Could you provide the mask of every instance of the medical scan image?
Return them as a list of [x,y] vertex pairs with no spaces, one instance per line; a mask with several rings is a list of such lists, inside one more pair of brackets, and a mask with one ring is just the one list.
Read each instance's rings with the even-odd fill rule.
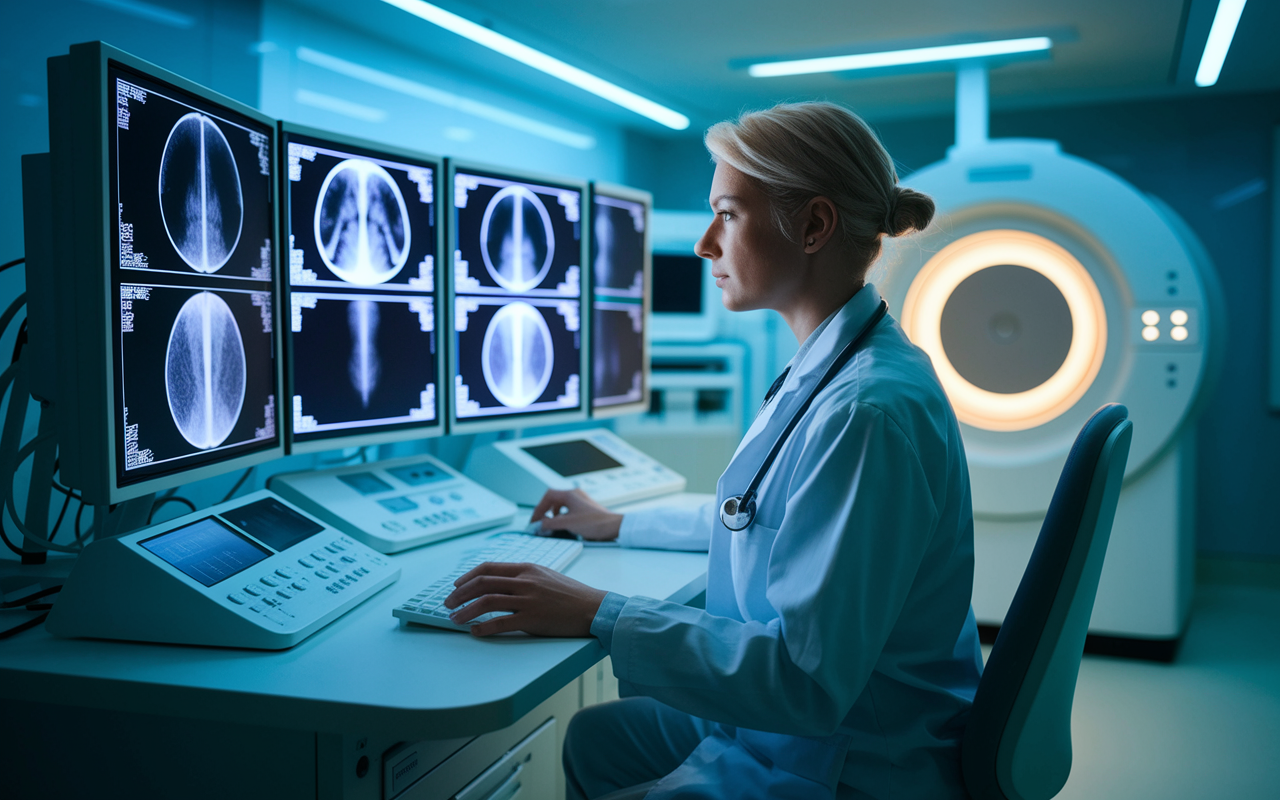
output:
[[594,402],[597,406],[636,401],[642,396],[644,346],[643,307],[638,304],[613,304],[597,299],[594,311],[595,316],[594,345],[592,352],[594,391]]
[[342,280],[365,287],[382,284],[394,277],[404,268],[409,255],[411,232],[408,210],[400,187],[384,168],[366,159],[350,158],[339,163],[329,172],[321,186],[319,200],[315,207],[314,234],[321,257],[327,267]]
[[524,408],[536,401],[547,387],[554,364],[554,353],[550,329],[540,313],[531,304],[516,301],[503,306],[493,317],[485,333],[482,348],[481,360],[485,381],[490,391],[503,405],[514,408]]
[[230,144],[215,120],[204,114],[193,112],[181,116],[170,132],[161,157],[159,188],[161,213],[170,242],[186,264],[199,273],[214,273],[223,267],[234,252],[240,237],[244,214],[244,203],[238,167]]
[[642,204],[596,195],[593,221],[592,262],[596,290],[612,290],[611,295],[625,292],[625,296],[640,297],[643,291],[644,243],[644,208]]
[[555,249],[554,231],[546,207],[534,192],[524,186],[510,185],[497,192],[490,200],[483,216],[481,227],[482,252],[486,268],[497,283],[511,292],[525,292],[541,283],[550,268]]
[[377,386],[381,368],[381,362],[376,344],[380,316],[377,303],[366,299],[358,299],[350,302],[348,309],[348,322],[351,334],[352,349],[348,364],[348,373],[353,387],[361,399],[362,406],[368,409],[370,396]]
[[212,292],[199,292],[184,303],[175,320],[170,334],[165,366],[165,383],[169,407],[180,433],[193,446],[205,450],[222,444],[231,433],[238,419],[245,399],[246,365],[244,344],[235,317],[226,302]]

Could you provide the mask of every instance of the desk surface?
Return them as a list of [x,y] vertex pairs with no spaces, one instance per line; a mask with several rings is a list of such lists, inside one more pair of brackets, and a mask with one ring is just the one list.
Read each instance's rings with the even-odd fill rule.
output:
[[[271,652],[54,638],[39,627],[0,644],[0,697],[332,733],[377,730],[448,736],[474,735],[507,727],[597,662],[605,653],[595,639],[548,639],[514,635],[481,640],[462,633],[401,624],[391,613],[395,606],[442,575],[491,531],[459,538],[393,556],[403,570],[399,580],[294,648]],[[632,595],[643,595],[685,603],[705,590],[706,554],[591,547],[564,573],[595,587]],[[684,494],[664,501],[686,504],[705,498]]]

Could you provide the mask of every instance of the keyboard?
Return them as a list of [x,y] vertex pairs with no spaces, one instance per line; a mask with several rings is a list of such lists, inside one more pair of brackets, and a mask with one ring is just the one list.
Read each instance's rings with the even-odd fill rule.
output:
[[492,535],[487,539],[484,547],[468,555],[451,571],[393,610],[393,616],[408,622],[459,631],[468,631],[471,625],[504,615],[510,612],[489,612],[465,624],[454,623],[450,618],[451,610],[444,606],[444,601],[454,590],[454,581],[483,562],[531,563],[541,565],[560,572],[576,559],[583,549],[583,544],[579,541],[540,537],[516,532],[505,532]]

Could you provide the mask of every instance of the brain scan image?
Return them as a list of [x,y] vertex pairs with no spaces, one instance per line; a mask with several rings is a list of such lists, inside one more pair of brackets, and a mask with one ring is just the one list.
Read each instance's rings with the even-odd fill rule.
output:
[[378,303],[368,300],[353,300],[348,305],[348,321],[351,333],[352,351],[348,365],[348,373],[353,386],[361,397],[363,407],[368,408],[370,397],[377,385],[381,366],[376,344],[376,338],[379,321]]
[[194,447],[205,450],[218,446],[230,435],[238,419],[245,398],[246,364],[244,344],[232,311],[224,300],[211,292],[198,292],[185,302],[178,313],[170,333],[165,363],[165,384],[169,408],[180,433]]
[[544,279],[551,265],[555,248],[552,224],[546,208],[536,194],[524,186],[512,185],[497,192],[489,202],[482,219],[480,235],[484,262],[489,273],[499,285],[512,292],[524,292],[534,288]]
[[353,158],[341,162],[333,168],[322,183],[315,212],[314,231],[317,245],[325,265],[339,278],[353,284],[368,286],[384,283],[399,273],[408,259],[411,234],[408,212],[402,192],[390,174],[380,166],[368,160]]
[[613,267],[613,261],[614,233],[612,220],[607,207],[601,206],[596,209],[593,230],[597,251],[593,266],[595,274],[594,278],[597,286],[613,287],[615,283],[612,273]]
[[182,116],[170,131],[161,160],[159,187],[161,214],[170,241],[183,260],[197,272],[215,273],[229,260],[239,240],[244,214],[244,205],[238,168],[230,146],[221,130],[212,118],[195,112]]
[[496,399],[507,407],[518,408],[527,407],[538,399],[546,388],[551,376],[554,360],[551,332],[541,314],[530,304],[518,301],[507,304],[494,314],[485,332],[481,353],[481,363],[486,384]]

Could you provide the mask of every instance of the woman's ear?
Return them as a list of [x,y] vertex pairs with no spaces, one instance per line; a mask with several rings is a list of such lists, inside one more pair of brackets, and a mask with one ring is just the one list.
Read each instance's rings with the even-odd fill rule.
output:
[[824,196],[817,196],[807,203],[801,214],[802,247],[806,254],[814,254],[821,250],[835,233],[838,220],[838,211],[833,202]]

